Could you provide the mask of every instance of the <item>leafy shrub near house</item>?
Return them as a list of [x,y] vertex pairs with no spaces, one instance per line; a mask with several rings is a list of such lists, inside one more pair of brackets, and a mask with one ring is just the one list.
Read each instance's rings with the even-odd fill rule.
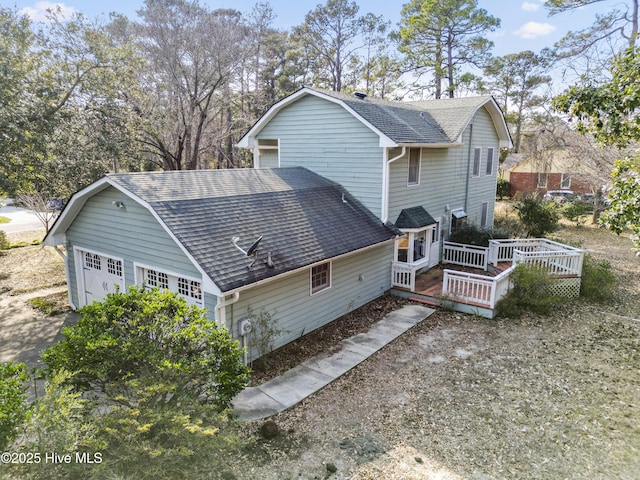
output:
[[47,349],[42,357],[51,371],[63,369],[74,373],[71,380],[78,390],[98,389],[111,398],[123,398],[130,403],[138,403],[148,388],[162,388],[165,395],[188,391],[223,410],[229,407],[232,399],[248,382],[248,368],[242,363],[242,351],[226,329],[219,327],[205,316],[204,310],[186,304],[184,299],[171,292],[130,287],[127,292],[108,295],[104,302],[93,304],[80,309],[81,318],[76,325],[63,328],[65,340]]
[[565,204],[562,209],[562,213],[563,217],[572,222],[577,226],[583,225],[587,220],[588,215],[593,212],[593,205],[581,200],[574,200]]
[[0,364],[0,452],[5,451],[11,440],[15,437],[19,428],[27,418],[28,413],[27,396],[27,389],[26,382],[28,377],[26,367],[23,363],[9,363]]
[[482,228],[476,226],[472,224],[464,224],[448,237],[450,242],[481,246],[488,246],[491,239],[502,239],[509,238],[509,232],[500,229]]
[[556,231],[559,226],[559,214],[557,205],[553,202],[548,202],[534,195],[529,195],[523,197],[515,203],[514,207],[528,237],[536,238],[543,237],[547,234]]
[[510,276],[512,287],[506,297],[502,299],[499,305],[500,314],[510,317],[517,317],[528,311],[542,315],[546,315],[552,312],[554,308],[569,301],[567,298],[557,296],[553,294],[551,289],[554,279],[550,277],[545,269],[534,265],[518,264]]

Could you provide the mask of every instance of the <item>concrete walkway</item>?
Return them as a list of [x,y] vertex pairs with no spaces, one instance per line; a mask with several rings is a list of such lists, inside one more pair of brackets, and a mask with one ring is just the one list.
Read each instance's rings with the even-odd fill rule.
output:
[[407,305],[387,315],[367,332],[356,335],[341,342],[339,351],[332,354],[321,354],[308,360],[280,376],[256,387],[247,387],[233,399],[234,411],[243,422],[263,419],[290,408],[324,387],[372,355],[383,347],[432,314],[435,310],[423,306]]

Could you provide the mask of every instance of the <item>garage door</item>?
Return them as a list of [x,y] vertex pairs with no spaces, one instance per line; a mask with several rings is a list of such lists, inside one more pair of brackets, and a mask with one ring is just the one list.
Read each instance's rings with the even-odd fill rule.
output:
[[117,288],[124,291],[124,281],[122,260],[99,254],[85,251],[81,251],[83,268],[82,270],[84,290],[84,304],[90,304],[96,301],[102,301],[110,293],[115,293]]

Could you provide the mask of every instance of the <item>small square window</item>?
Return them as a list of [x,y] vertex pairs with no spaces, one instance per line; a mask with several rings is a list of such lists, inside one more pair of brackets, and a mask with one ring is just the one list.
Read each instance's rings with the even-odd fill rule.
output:
[[331,272],[330,263],[328,262],[316,266],[311,268],[311,294],[317,293],[330,287],[331,279]]
[[121,277],[122,275],[122,263],[120,260],[116,260],[108,257],[107,262],[107,270],[109,274],[114,275]]
[[90,269],[97,270],[101,270],[101,258],[99,255],[86,252],[84,257],[85,263],[85,268]]

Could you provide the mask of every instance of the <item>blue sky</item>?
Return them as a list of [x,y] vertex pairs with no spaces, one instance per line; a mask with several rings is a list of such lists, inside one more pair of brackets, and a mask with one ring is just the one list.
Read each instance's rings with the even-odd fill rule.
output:
[[[538,52],[545,47],[550,47],[570,30],[577,30],[592,24],[597,13],[604,13],[617,4],[615,0],[597,3],[572,13],[548,17],[542,0],[479,0],[479,6],[503,21],[500,30],[490,35],[495,44],[494,55],[501,55],[527,50]],[[77,9],[91,18],[114,11],[135,19],[136,11],[143,5],[143,0],[64,0],[60,2],[32,0],[1,0],[1,4],[8,7],[15,5],[35,19],[41,19],[46,9],[58,4],[64,9]],[[305,14],[325,0],[271,0],[270,3],[276,15],[275,26],[286,29],[303,22]],[[375,0],[357,0],[361,13],[371,12],[383,16],[395,25],[399,19],[402,6],[407,2],[403,1]],[[234,8],[243,12],[250,12],[257,0],[200,0],[200,3],[215,8]]]

